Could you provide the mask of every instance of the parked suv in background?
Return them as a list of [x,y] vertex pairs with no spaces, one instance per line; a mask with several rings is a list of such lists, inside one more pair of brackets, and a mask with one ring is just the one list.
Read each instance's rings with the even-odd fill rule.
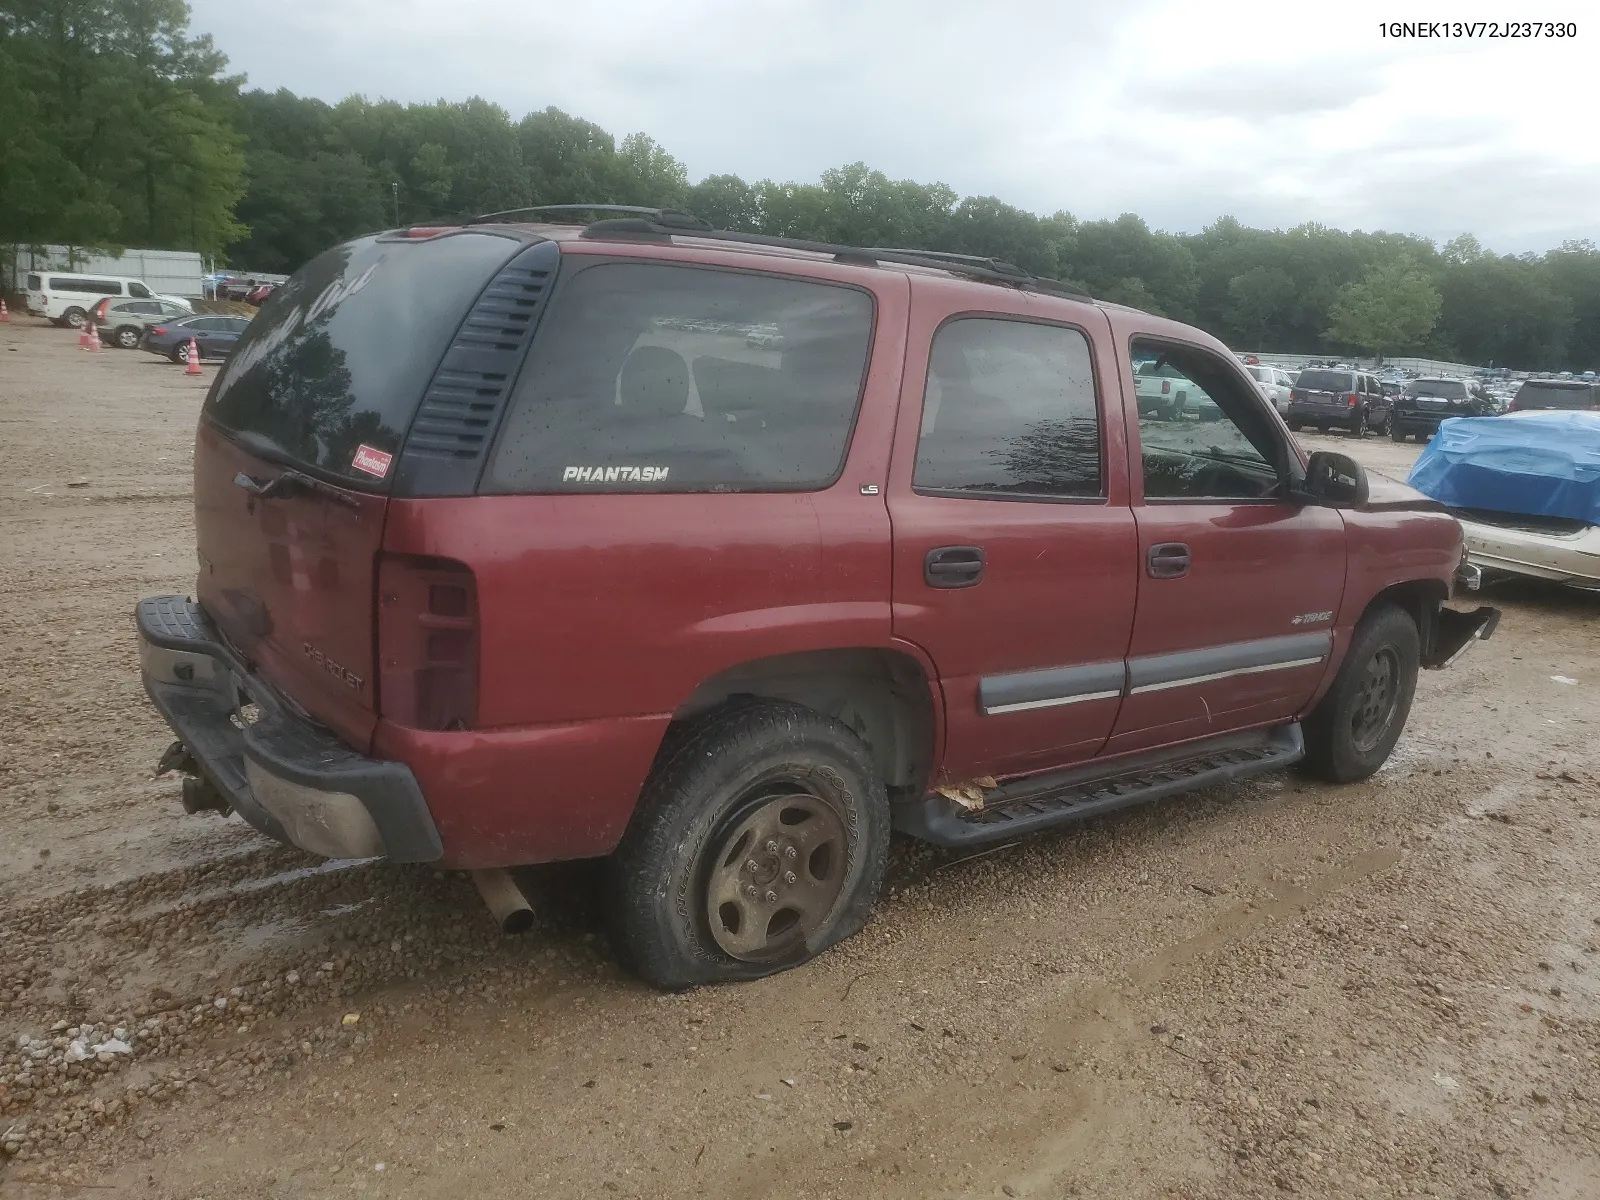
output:
[[1290,395],[1294,382],[1286,371],[1275,367],[1259,364],[1246,364],[1245,370],[1255,381],[1263,396],[1281,413],[1287,411]]
[[1381,433],[1389,427],[1389,405],[1376,379],[1368,373],[1341,369],[1309,368],[1301,372],[1290,391],[1285,418],[1290,429],[1297,432],[1308,424],[1325,433],[1336,426],[1357,437],[1364,436],[1368,429]]
[[1482,383],[1454,378],[1433,377],[1411,380],[1393,402],[1393,418],[1390,430],[1392,441],[1402,442],[1411,434],[1424,439],[1436,433],[1441,421],[1451,417],[1492,415],[1498,411],[1495,402]]
[[[1343,454],[1305,455],[1226,347],[1199,330],[1088,297],[1000,262],[715,232],[682,214],[654,213],[578,226],[502,220],[368,236],[321,254],[278,290],[210,386],[195,443],[196,597],[154,596],[136,608],[145,687],[179,738],[161,764],[185,771],[184,806],[227,812],[311,853],[467,867],[503,908],[511,865],[609,855],[608,898],[617,950],[641,976],[667,987],[758,976],[801,962],[862,927],[882,882],[891,827],[948,846],[979,846],[1147,799],[1302,762],[1326,780],[1361,780],[1382,765],[1407,719],[1419,666],[1444,666],[1493,627],[1495,611],[1446,608],[1453,582],[1470,581],[1457,522],[1402,485],[1373,479]],[[1170,368],[1220,413],[1207,424],[1141,418],[1132,363]]]
[[1510,405],[1510,411],[1527,411],[1541,409],[1553,409],[1600,410],[1600,383],[1583,380],[1538,379],[1525,381],[1517,391]]
[[125,349],[137,348],[146,327],[164,320],[177,320],[191,315],[190,310],[170,300],[156,299],[115,300],[109,297],[95,305],[89,316],[102,344]]

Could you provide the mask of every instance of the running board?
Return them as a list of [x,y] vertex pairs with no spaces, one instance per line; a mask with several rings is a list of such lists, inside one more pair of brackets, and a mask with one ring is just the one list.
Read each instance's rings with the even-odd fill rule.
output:
[[1164,797],[1290,766],[1305,756],[1301,726],[1290,725],[1218,738],[1156,753],[1133,756],[1116,763],[1096,762],[1049,775],[1022,777],[987,793],[982,810],[972,811],[936,792],[921,800],[894,806],[894,828],[939,846],[958,847],[992,843]]

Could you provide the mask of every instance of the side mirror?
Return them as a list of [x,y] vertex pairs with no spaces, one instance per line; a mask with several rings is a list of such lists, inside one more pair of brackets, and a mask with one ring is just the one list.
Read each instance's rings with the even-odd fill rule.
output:
[[1364,468],[1352,458],[1345,454],[1327,451],[1315,451],[1309,458],[1304,482],[1297,497],[1307,503],[1334,508],[1358,508],[1367,502],[1369,494],[1368,480]]

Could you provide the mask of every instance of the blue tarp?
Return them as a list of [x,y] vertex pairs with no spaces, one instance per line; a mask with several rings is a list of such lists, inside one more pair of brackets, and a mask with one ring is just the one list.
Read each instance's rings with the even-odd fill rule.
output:
[[1445,505],[1520,514],[1570,518],[1600,525],[1600,412],[1547,410],[1514,415],[1446,419],[1416,462],[1408,478],[1410,485]]

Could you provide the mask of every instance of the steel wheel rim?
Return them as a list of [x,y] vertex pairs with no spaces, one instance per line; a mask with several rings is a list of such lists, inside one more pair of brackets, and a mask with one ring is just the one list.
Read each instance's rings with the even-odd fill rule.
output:
[[745,962],[766,962],[791,956],[828,918],[844,889],[847,841],[844,821],[829,803],[797,784],[788,789],[769,781],[738,806],[712,845],[703,893],[705,915],[713,940],[726,954]]
[[1379,649],[1369,660],[1363,673],[1352,718],[1352,737],[1358,752],[1367,753],[1378,745],[1392,722],[1398,701],[1399,685],[1399,657],[1392,648],[1386,646]]
[[135,331],[129,330],[123,330],[118,336],[119,344],[124,348],[132,349],[138,344],[138,335]]

